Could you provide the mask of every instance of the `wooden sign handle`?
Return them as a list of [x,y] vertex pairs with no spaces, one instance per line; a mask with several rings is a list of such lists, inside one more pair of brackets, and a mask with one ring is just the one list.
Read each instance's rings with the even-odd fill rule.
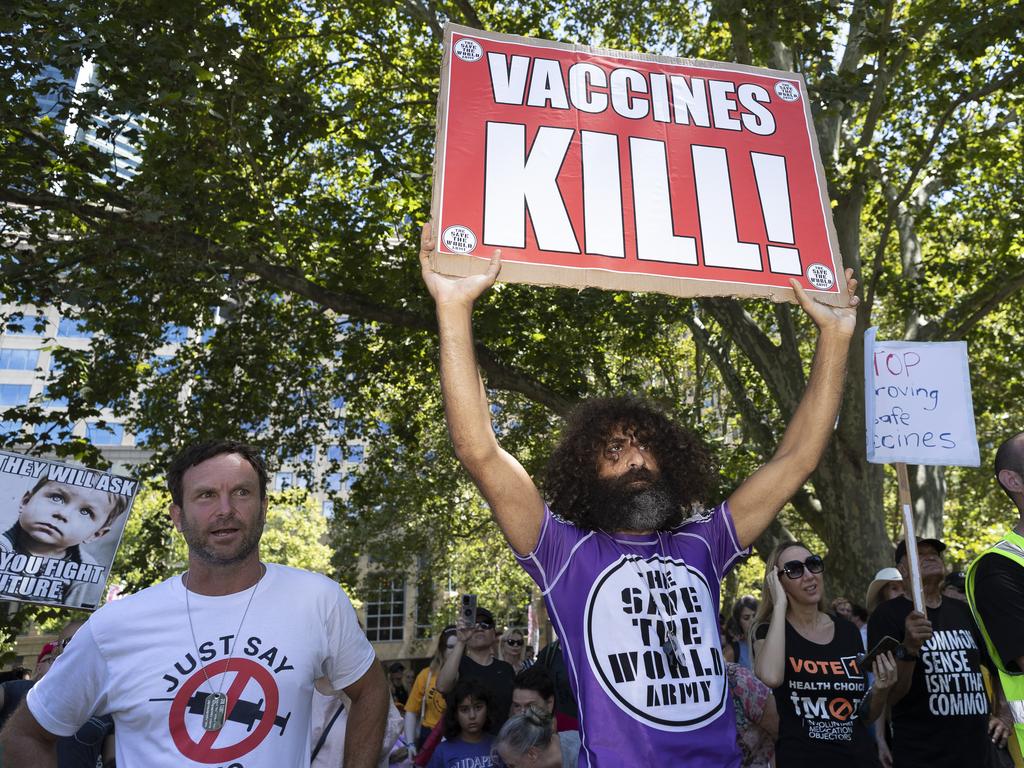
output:
[[926,613],[923,597],[923,589],[920,571],[916,534],[912,512],[912,504],[906,463],[895,463],[899,492],[899,502],[901,507],[904,526],[904,536],[909,569],[911,577],[912,595],[915,610]]

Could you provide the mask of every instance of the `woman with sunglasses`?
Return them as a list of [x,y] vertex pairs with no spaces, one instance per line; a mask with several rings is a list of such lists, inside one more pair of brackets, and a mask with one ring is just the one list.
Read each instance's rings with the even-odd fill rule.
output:
[[406,703],[404,732],[406,743],[415,746],[415,751],[419,750],[433,729],[441,720],[445,711],[445,697],[435,688],[438,674],[448,653],[456,645],[456,630],[452,625],[443,629],[439,637],[434,655],[428,667],[420,671],[413,684]]
[[517,674],[531,665],[525,661],[525,631],[519,628],[511,628],[505,632],[500,641],[500,651],[499,658],[511,665]]
[[896,662],[889,653],[879,657],[872,667],[876,680],[869,691],[866,673],[858,667],[857,656],[864,650],[857,627],[842,617],[833,617],[824,612],[823,560],[798,541],[778,545],[767,562],[762,601],[752,623],[754,671],[773,690],[779,714],[779,734],[776,746],[776,767],[785,768],[827,765],[831,768],[858,768],[878,765],[874,745],[867,725],[884,711],[888,695],[896,679]]

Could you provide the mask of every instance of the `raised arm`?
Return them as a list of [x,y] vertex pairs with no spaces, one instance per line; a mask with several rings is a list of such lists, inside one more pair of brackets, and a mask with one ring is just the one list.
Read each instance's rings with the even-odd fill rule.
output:
[[458,675],[461,662],[466,650],[466,646],[474,628],[467,625],[464,618],[460,617],[457,622],[456,643],[454,647],[447,652],[444,662],[438,673],[435,688],[442,694],[446,695],[453,690],[458,679]]
[[766,636],[762,639],[751,638],[752,642],[753,670],[756,676],[769,688],[776,688],[783,683],[785,674],[785,632],[788,598],[780,583],[777,569],[768,574],[768,585],[773,601],[773,609]]
[[812,300],[794,279],[791,283],[801,307],[813,319],[819,330],[819,336],[807,388],[773,457],[740,485],[729,498],[729,505],[741,547],[746,547],[755,541],[816,467],[831,436],[842,395],[849,345],[856,323],[856,309],[860,299],[854,295],[858,282],[852,278],[852,270],[846,269],[850,301],[847,307],[830,307]]
[[490,507],[493,517],[514,550],[525,555],[536,547],[543,518],[543,502],[531,478],[517,460],[500,447],[492,429],[488,399],[478,370],[473,344],[471,320],[473,304],[493,283],[500,269],[500,251],[496,251],[485,274],[459,278],[446,277],[432,271],[428,260],[434,244],[429,224],[422,229],[420,257],[423,280],[435,301],[440,335],[441,382],[448,428],[456,454]]

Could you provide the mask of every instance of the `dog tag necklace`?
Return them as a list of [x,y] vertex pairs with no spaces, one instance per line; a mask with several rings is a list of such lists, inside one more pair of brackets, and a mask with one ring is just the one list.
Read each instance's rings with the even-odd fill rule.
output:
[[[227,695],[222,691],[226,675],[222,675],[219,689],[214,693],[205,664],[202,669],[207,686],[210,691],[203,705],[203,728],[207,731],[217,731],[222,728],[227,716]],[[227,659],[231,660],[241,630],[259,584],[266,570],[262,563],[260,576],[253,586],[240,622],[233,639]],[[196,651],[198,664],[200,654],[191,616],[189,603],[188,572],[182,579],[186,590],[185,598],[187,615],[194,646]]]
[[[685,668],[686,664],[683,646],[677,634],[675,626],[676,617],[669,617],[662,613],[662,606],[641,571],[637,561],[645,559],[637,555],[631,562],[642,585],[646,590],[649,598],[664,629],[665,638],[660,647],[662,651],[668,659],[675,659],[680,666]],[[669,583],[661,556],[656,554],[652,559],[658,563],[658,572],[661,576],[661,583],[663,587]],[[665,549],[660,532],[656,532],[658,543],[658,551],[662,553]]]

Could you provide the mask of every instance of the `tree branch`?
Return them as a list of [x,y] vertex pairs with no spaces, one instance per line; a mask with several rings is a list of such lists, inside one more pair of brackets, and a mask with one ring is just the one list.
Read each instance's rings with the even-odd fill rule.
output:
[[[886,51],[879,51],[873,78],[874,87],[862,131],[857,143],[857,148],[864,148],[873,140],[875,131],[887,104],[887,90],[891,77],[890,73],[892,68],[887,65],[885,59]],[[883,18],[883,29],[879,35],[888,36],[891,32],[894,4],[891,0],[886,5]]]
[[743,18],[743,4],[734,0],[720,0],[712,5],[726,22],[730,32],[730,44],[733,60],[740,64],[750,65],[752,61],[749,40],[749,30],[746,22]]
[[456,0],[456,4],[463,14],[469,25],[481,30],[485,28],[475,9],[469,0]]
[[993,311],[1004,301],[1020,290],[1024,289],[1024,269],[1016,274],[1008,277],[998,275],[958,306],[951,309],[943,316],[939,323],[939,328],[951,328],[942,338],[950,340],[961,340],[977,326],[987,315]]
[[784,414],[792,413],[798,403],[802,389],[802,363],[799,371],[792,370],[792,365],[780,364],[779,358],[781,351],[757,325],[739,303],[732,299],[709,298],[700,300],[701,306],[705,307],[748,357],[767,385],[769,390]]
[[774,432],[770,425],[761,419],[760,413],[747,394],[747,389],[737,371],[719,345],[715,344],[707,330],[697,317],[686,315],[684,321],[696,340],[706,351],[721,375],[723,382],[739,413],[748,434],[759,447],[763,456],[772,455],[777,441]]
[[1013,83],[1024,76],[1024,65],[1020,65],[998,78],[982,86],[955,99],[940,116],[924,149],[911,169],[900,191],[896,197],[896,203],[901,204],[908,196],[916,183],[917,176],[929,161],[936,145],[945,129],[946,125],[960,107],[983,97]]
[[[335,311],[362,320],[429,332],[437,334],[437,327],[435,318],[406,310],[381,305],[363,296],[327,289],[307,278],[297,270],[254,259],[238,265],[275,285]],[[518,392],[528,398],[546,406],[559,415],[564,415],[577,401],[553,390],[515,368],[501,363],[486,345],[477,340],[475,347],[478,361],[490,387]]]
[[[0,198],[20,204],[59,209],[137,229],[150,235],[157,233],[168,236],[212,258],[221,260],[223,265],[245,270],[278,287],[339,313],[363,320],[437,334],[436,320],[431,316],[383,305],[359,294],[328,289],[310,280],[300,270],[271,263],[254,256],[244,260],[231,257],[216,243],[202,236],[182,231],[164,223],[141,221],[123,212],[106,207],[95,206],[44,193],[28,196],[16,190],[7,189],[0,192]],[[491,386],[517,392],[549,408],[557,414],[564,415],[576,401],[550,388],[514,367],[501,363],[486,345],[476,341],[477,358]]]
[[424,7],[416,0],[405,0],[404,5],[410,15],[418,18],[426,24],[430,30],[434,38],[439,41],[443,39],[443,30],[438,22],[436,17],[431,11]]

